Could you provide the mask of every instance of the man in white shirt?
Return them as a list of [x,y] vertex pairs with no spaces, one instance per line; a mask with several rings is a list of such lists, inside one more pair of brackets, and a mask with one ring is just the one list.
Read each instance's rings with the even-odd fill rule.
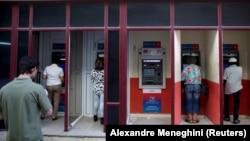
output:
[[[53,109],[52,120],[57,120],[58,118],[57,113],[58,115],[58,109],[59,105],[60,97],[62,90],[62,84],[64,80],[64,72],[62,68],[58,66],[60,59],[58,56],[52,56],[52,64],[46,67],[43,73],[43,79],[46,79],[46,88],[48,92],[48,96],[51,101],[53,104]],[[41,117],[42,119],[44,118],[42,117]]]
[[226,68],[225,67],[223,79],[224,79],[224,86],[225,90],[224,101],[224,120],[226,121],[230,121],[229,103],[230,101],[229,99],[231,94],[232,95],[234,96],[234,109],[233,122],[234,124],[238,124],[240,123],[239,116],[240,99],[241,89],[243,88],[242,83],[242,77],[243,71],[241,66],[237,66],[237,59],[235,58],[230,58],[229,61],[230,66]]

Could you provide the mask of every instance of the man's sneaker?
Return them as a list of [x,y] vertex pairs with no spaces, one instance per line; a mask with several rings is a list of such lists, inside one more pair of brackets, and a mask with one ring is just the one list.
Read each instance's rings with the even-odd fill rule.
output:
[[239,124],[240,122],[240,120],[236,119],[238,120],[234,120],[233,123],[235,124]]
[[230,121],[230,117],[224,117],[224,121]]

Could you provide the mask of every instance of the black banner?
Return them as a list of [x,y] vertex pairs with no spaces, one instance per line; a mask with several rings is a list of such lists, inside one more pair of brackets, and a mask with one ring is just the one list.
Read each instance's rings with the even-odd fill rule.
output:
[[250,125],[107,125],[106,128],[106,141],[119,141],[119,139],[127,139],[125,140],[132,139],[157,139],[157,141],[165,141],[168,139],[172,139],[175,141],[186,141],[198,139],[198,140],[207,141],[219,141],[225,139],[235,140],[240,141],[248,141],[250,140],[250,136],[248,132],[250,132]]

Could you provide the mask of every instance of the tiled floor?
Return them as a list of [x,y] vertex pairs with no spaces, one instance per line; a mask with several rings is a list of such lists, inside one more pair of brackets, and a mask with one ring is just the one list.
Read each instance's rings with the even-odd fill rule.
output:
[[[236,124],[239,125],[250,125],[250,117],[248,116],[241,115],[240,117],[239,115],[240,124]],[[229,117],[231,118],[231,121],[224,121],[223,124],[226,125],[236,125],[231,122],[233,122],[232,119],[233,121],[233,116]]]
[[[42,130],[44,134],[46,141],[55,141],[59,140],[62,141],[68,141],[71,139],[70,138],[75,141],[85,141],[89,140],[96,141],[105,141],[105,135],[103,125],[101,125],[99,121],[94,123],[92,117],[83,117],[76,125],[76,126],[71,129],[67,132],[64,131],[64,118],[59,116],[59,120],[53,121],[49,118],[45,118],[42,122]],[[145,124],[158,125],[169,125],[171,124],[171,120],[170,115],[158,114],[132,114],[128,120],[127,124],[130,125],[141,125]],[[212,125],[212,123],[208,120],[206,116],[199,116],[199,120],[200,122],[195,124],[193,123],[188,123],[184,121],[185,117],[184,115],[180,124],[181,125]],[[240,121],[241,121],[239,125],[250,125],[250,117],[246,116],[240,116]],[[0,141],[5,141],[6,133],[6,131],[0,131]],[[231,122],[224,122],[224,125],[233,125],[233,123]]]
[[202,115],[198,116],[198,118],[199,122],[197,123],[187,123],[185,120],[186,116],[182,116],[182,120],[180,124],[181,125],[213,125],[213,123],[205,116]]
[[[152,125],[171,125],[171,120],[170,115],[160,114],[134,114],[132,115],[131,115],[127,123],[131,125],[141,125],[145,124]],[[184,115],[180,124],[181,125],[212,125],[212,123],[204,116],[199,116],[199,123],[188,123],[184,121],[185,117]]]
[[[170,115],[158,114],[134,114],[130,116],[127,123],[130,125],[141,125],[145,124],[158,125],[171,125],[171,120]],[[199,123],[189,123],[185,122],[185,115],[183,115],[182,118],[180,125],[213,125],[213,123],[205,116],[201,115],[198,117],[199,121]],[[250,125],[250,117],[242,115],[242,116],[239,117],[241,123],[236,125]],[[228,122],[224,121],[223,125],[235,125],[231,122],[233,121]],[[231,118],[232,120],[232,117]]]
[[[105,141],[105,134],[104,130],[103,125],[100,124],[100,121],[94,122],[93,123],[93,118],[89,117],[85,117],[80,120],[79,123],[77,123],[75,127],[71,128],[69,131],[65,132],[64,129],[64,119],[63,117],[59,117],[59,119],[54,121],[51,120],[51,118],[46,118],[43,120],[42,121],[42,133],[43,131],[45,141],[71,141],[69,140],[76,141],[86,141],[84,140],[93,141]],[[5,141],[6,133],[6,131],[0,131],[0,141]]]
[[131,114],[127,122],[128,125],[146,125],[144,124],[151,125],[162,125],[166,124],[169,125],[171,124],[171,120],[170,115],[166,114]]
[[46,119],[42,120],[42,132],[45,134],[43,135],[48,135],[67,136],[78,136],[99,137],[105,137],[105,135],[103,125],[101,125],[99,121],[95,122],[93,122],[93,118],[89,117],[84,117],[77,123],[75,127],[72,128],[67,132],[64,131],[64,119],[63,117],[59,117],[59,119],[54,121],[53,121],[49,118],[44,118]]

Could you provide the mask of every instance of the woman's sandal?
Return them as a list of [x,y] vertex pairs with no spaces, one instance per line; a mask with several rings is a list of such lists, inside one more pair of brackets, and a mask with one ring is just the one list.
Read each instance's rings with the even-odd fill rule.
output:
[[193,120],[189,119],[185,119],[185,122],[189,123],[193,123]]
[[57,117],[52,117],[52,120],[57,120],[59,118]]
[[197,120],[193,120],[193,123],[199,123],[199,122],[198,118]]

